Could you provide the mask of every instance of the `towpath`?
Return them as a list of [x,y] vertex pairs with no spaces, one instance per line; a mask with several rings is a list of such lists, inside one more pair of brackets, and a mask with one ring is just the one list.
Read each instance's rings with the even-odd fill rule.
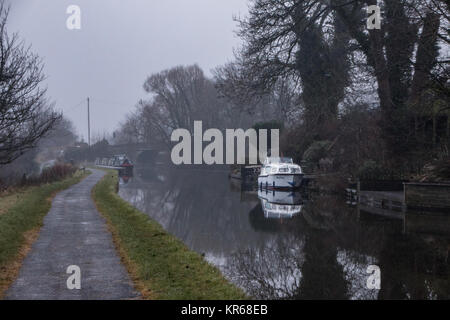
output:
[[[37,240],[33,245],[31,251],[24,260],[17,279],[6,293],[6,299],[131,299],[138,298],[138,293],[134,290],[133,285],[116,251],[105,221],[97,210],[91,197],[91,191],[95,184],[104,176],[105,172],[98,170],[90,169],[93,173],[79,183],[57,194],[52,203],[51,209],[44,219],[44,223]],[[81,288],[68,289],[75,286],[77,273],[73,272],[79,266]],[[69,265],[76,267],[67,273]],[[71,281],[67,281],[72,276]]]

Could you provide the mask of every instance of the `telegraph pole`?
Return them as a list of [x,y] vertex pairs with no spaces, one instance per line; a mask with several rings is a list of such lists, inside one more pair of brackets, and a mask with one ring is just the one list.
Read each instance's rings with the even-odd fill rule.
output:
[[90,111],[89,100],[89,96],[87,99],[87,107],[88,123],[88,145],[90,148],[91,143],[90,142]]

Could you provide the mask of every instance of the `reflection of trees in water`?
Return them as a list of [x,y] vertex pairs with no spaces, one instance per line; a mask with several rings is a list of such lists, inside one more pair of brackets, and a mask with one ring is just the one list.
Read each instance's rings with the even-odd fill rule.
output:
[[403,236],[399,235],[391,236],[387,241],[380,254],[380,266],[384,275],[381,279],[380,299],[450,299],[450,265],[448,259],[448,239],[441,239],[434,237],[423,237],[411,234]]
[[[248,212],[259,202],[258,198],[242,200],[240,193],[231,193],[227,173],[200,169],[194,170],[173,169],[164,171],[164,181],[146,180],[141,185],[138,183],[140,178],[127,185],[120,193],[128,200],[139,201],[133,204],[159,222],[170,232],[180,238],[191,248],[197,251],[220,258],[225,256],[241,247],[256,246],[260,243],[264,243],[268,235],[262,234],[253,229],[248,220]],[[159,167],[156,171],[161,174]]]
[[276,240],[268,242],[266,246],[244,250],[233,255],[224,271],[229,278],[247,291],[252,297],[264,299],[346,299],[350,298],[369,299],[375,298],[372,292],[362,287],[362,280],[366,279],[365,269],[358,265],[354,260],[338,251],[333,238],[321,231],[316,231],[301,237],[293,234],[281,234],[277,236]]
[[450,298],[450,289],[449,280],[450,268],[448,258],[448,251],[449,241],[448,236],[416,233],[403,233],[403,221],[384,218],[362,212],[359,222],[359,230],[358,244],[354,247],[358,252],[376,257],[376,263],[381,269],[381,289],[378,295],[378,299],[411,299]]
[[373,257],[359,253],[359,252],[347,250],[338,250],[337,259],[340,265],[342,265],[345,279],[348,284],[348,294],[349,298],[357,300],[370,300],[377,299],[379,290],[369,290],[367,287],[367,281],[369,274],[365,273],[369,265],[376,264],[376,259]]
[[226,173],[219,172],[215,173],[184,171],[180,171],[179,176],[173,182],[173,189],[178,191],[171,217],[167,228],[180,237],[192,248],[198,251],[205,252],[216,255],[226,255],[240,247],[254,246],[263,241],[261,236],[252,229],[248,222],[247,212],[255,205],[257,199],[253,202],[241,202],[240,194],[229,193],[229,183]]
[[[277,235],[277,242],[268,242],[265,246],[246,250],[234,255],[226,271],[228,275],[238,275],[233,280],[247,290],[249,294],[258,298],[311,299],[343,299],[348,298],[348,282],[344,273],[343,266],[337,260],[339,238],[343,236],[338,226],[344,216],[342,212],[335,212],[336,203],[322,199],[316,207],[313,203],[304,207],[300,216],[289,219],[288,223],[282,224],[276,220],[264,219],[260,206],[249,213],[250,221],[254,227],[267,232],[283,231]],[[339,213],[340,220],[335,217]]]
[[[271,225],[259,216],[257,208],[251,212],[249,218],[253,226],[267,232],[278,232],[277,241],[268,243],[264,247],[248,249],[234,255],[226,271],[229,276],[252,295],[258,298],[317,299],[388,299],[411,298],[423,299],[436,298],[448,298],[449,291],[448,268],[447,241],[441,242],[442,254],[432,245],[416,235],[405,235],[401,233],[401,221],[394,221],[381,218],[366,217],[362,220],[358,219],[354,211],[342,205],[332,197],[320,197],[304,206],[301,217],[285,225],[276,224]],[[381,290],[369,290],[366,286],[368,275],[366,269],[369,264],[378,264],[381,269]],[[303,235],[299,241],[298,234]]]
[[373,292],[363,288],[361,282],[366,279],[365,269],[346,256],[339,254],[333,238],[321,231],[316,231],[301,237],[291,234],[284,234],[277,236],[276,241],[269,242],[263,247],[247,249],[233,255],[224,271],[227,276],[247,291],[252,297],[264,299],[346,299],[354,297],[361,299],[373,299]]
[[[431,241],[414,234],[402,234],[402,221],[385,219],[363,214],[359,218],[354,209],[346,207],[344,202],[333,196],[313,197],[312,201],[305,202],[301,214],[291,219],[265,219],[259,199],[246,196],[244,201],[239,193],[230,192],[226,174],[197,171],[171,170],[164,172],[158,171],[158,175],[164,174],[165,179],[150,182],[146,185],[139,186],[134,180],[121,190],[125,198],[158,221],[168,230],[181,239],[191,248],[199,252],[205,252],[210,261],[222,265],[225,274],[256,298],[321,299],[354,298],[358,299],[429,298],[449,298],[448,261],[444,259],[448,253],[448,239]],[[366,288],[367,275],[365,270],[369,264],[378,264],[381,269],[381,291],[373,291]]]
[[246,290],[248,294],[256,298],[263,299],[275,299],[291,297],[293,292],[297,292],[300,284],[301,274],[300,269],[304,259],[302,251],[303,246],[303,242],[302,238],[294,235],[281,235],[268,242],[264,246],[257,248],[249,248],[234,254],[225,268],[224,274]]
[[337,251],[336,244],[333,238],[329,236],[324,232],[317,231],[311,233],[306,237],[304,249],[305,261],[301,269],[303,276],[299,290],[293,294],[292,298],[307,299],[348,299],[348,283],[344,276],[343,267],[337,262]]

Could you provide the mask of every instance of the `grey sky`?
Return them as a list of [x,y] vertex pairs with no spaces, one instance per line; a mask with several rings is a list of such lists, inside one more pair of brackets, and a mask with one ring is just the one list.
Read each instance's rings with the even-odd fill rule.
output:
[[[209,75],[211,69],[232,59],[233,49],[241,43],[234,33],[237,24],[232,20],[233,15],[247,15],[247,0],[47,0],[12,0],[9,24],[9,32],[19,32],[22,39],[33,46],[33,50],[44,59],[49,95],[68,118],[73,121],[80,135],[87,139],[86,97],[91,96],[91,135],[107,131],[112,132],[128,111],[132,110],[138,100],[146,96],[141,86],[148,75],[176,65],[186,65],[196,63]],[[67,30],[66,25],[67,16],[66,9],[71,3],[80,6],[82,13],[82,30]],[[81,105],[74,107],[82,101]]]

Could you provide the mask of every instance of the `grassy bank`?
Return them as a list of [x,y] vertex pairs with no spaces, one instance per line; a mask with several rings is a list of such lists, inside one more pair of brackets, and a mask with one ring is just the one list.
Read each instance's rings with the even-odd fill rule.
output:
[[13,192],[0,197],[0,298],[2,298],[6,290],[16,277],[20,268],[22,260],[26,255],[35,239],[36,239],[44,217],[50,209],[51,205],[51,200],[58,191],[65,189],[81,180],[87,173],[82,173],[78,171],[71,177],[57,182],[18,189]]
[[198,254],[188,249],[183,243],[167,232],[157,223],[122,199],[116,194],[115,189],[118,181],[117,173],[113,171],[108,171],[107,175],[93,188],[93,197],[99,210],[107,220],[117,248],[137,288],[146,299],[238,299],[245,298],[244,293],[225,279],[218,269],[208,263]]

